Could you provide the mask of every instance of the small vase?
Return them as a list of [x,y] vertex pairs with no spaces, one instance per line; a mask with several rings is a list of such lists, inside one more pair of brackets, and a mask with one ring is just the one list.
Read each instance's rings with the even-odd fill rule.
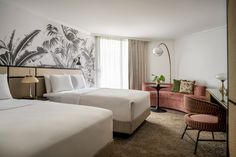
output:
[[159,85],[160,83],[160,81],[158,79],[156,82],[156,85]]

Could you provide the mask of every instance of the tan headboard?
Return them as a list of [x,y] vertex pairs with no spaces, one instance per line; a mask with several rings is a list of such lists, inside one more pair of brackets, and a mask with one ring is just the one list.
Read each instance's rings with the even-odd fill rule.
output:
[[69,75],[74,74],[78,74],[82,73],[81,70],[73,69],[58,69],[42,68],[37,68],[36,70],[36,74],[35,76],[39,79],[39,83],[36,86],[37,92],[37,96],[43,96],[44,93],[46,93],[45,83],[44,81],[44,77],[42,76],[47,75],[60,75],[67,74]]
[[41,97],[46,91],[44,80],[44,78],[43,76],[47,74],[51,75],[56,74],[77,74],[81,73],[81,70],[73,69],[62,69],[42,68],[37,68],[19,67],[0,67],[0,74],[4,73],[8,73],[9,85],[10,90],[13,97],[16,98],[20,98],[25,97],[29,95],[29,85],[21,83],[22,78],[29,74],[34,75],[39,79],[39,83],[35,84],[32,84],[31,88],[32,90],[32,95]]
[[0,67],[0,74],[8,73],[7,72],[7,67]]
[[[23,68],[13,67],[8,67],[8,71],[9,86],[11,93],[14,98],[20,98],[24,97],[29,96],[29,85],[20,83],[22,79],[23,78],[27,75],[29,75],[29,70],[33,76],[34,72],[35,74],[35,68],[27,68],[21,67]],[[32,84],[32,95],[35,96],[35,86],[36,85]],[[7,67],[5,67],[6,68],[7,70]]]
[[81,73],[81,70],[76,70],[78,69],[73,70],[69,69],[55,69],[41,68],[37,68],[36,76],[52,75],[58,75],[69,74],[67,75],[73,74],[77,74]]

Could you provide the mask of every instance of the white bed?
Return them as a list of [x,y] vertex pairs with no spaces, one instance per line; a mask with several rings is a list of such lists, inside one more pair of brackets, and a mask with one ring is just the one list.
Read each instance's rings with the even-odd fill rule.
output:
[[112,113],[111,111],[99,108],[86,106],[71,105],[46,101],[24,100],[7,99],[3,100],[0,100],[0,157],[68,157],[81,156],[85,157],[98,156],[106,156],[111,149],[107,148],[112,144]]
[[44,94],[45,97],[52,101],[58,102],[75,104],[92,106],[99,107],[111,110],[113,113],[113,132],[119,132],[123,133],[132,134],[141,123],[149,116],[150,112],[150,97],[148,92],[135,90],[116,89],[100,88],[82,88],[82,89],[66,91],[58,92],[53,92]]

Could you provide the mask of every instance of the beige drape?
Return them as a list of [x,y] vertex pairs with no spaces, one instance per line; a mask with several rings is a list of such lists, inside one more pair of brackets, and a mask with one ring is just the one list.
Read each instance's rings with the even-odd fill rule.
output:
[[129,54],[129,89],[141,89],[142,82],[146,80],[146,67],[147,57],[148,45],[147,47],[148,42],[144,41],[134,40],[129,40],[129,44],[128,48]]

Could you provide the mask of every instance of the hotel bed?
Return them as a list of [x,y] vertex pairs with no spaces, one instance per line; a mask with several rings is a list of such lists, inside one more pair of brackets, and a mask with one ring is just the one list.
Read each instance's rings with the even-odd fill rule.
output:
[[112,150],[111,148],[112,144],[112,112],[108,110],[94,107],[85,106],[71,105],[46,101],[8,99],[0,100],[0,157],[70,157],[81,156],[85,157],[100,156],[108,156]]
[[51,101],[75,104],[92,106],[99,107],[111,110],[113,113],[113,131],[122,133],[131,134],[136,130],[139,125],[149,116],[150,112],[150,104],[149,93],[147,92],[135,90],[116,89],[100,88],[81,88],[83,89],[72,90],[68,91],[54,92],[43,94]]

